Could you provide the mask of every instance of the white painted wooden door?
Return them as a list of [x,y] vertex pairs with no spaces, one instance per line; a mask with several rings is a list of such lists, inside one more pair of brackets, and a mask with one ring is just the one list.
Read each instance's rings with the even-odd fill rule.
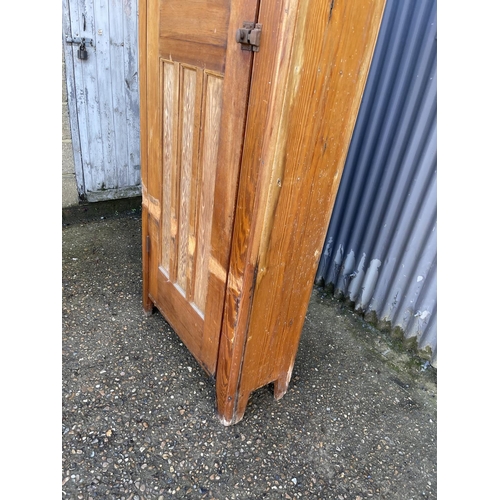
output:
[[[74,152],[77,187],[80,198],[89,202],[136,196],[141,194],[139,116],[138,63],[138,15],[137,0],[63,0],[63,42],[66,66],[69,111]],[[77,57],[79,45],[66,43],[66,38],[83,37],[92,40],[92,46],[87,46],[88,57],[85,61]]]

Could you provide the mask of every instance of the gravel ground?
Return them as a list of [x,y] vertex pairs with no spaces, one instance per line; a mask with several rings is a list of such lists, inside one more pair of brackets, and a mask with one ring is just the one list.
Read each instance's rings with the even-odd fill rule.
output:
[[271,385],[253,393],[242,422],[225,428],[216,417],[214,385],[158,312],[146,317],[142,309],[141,227],[140,212],[86,222],[71,223],[63,227],[62,238],[62,498],[67,499],[112,499],[135,500],[178,498],[199,499],[297,499],[301,498],[351,500],[371,498],[415,500],[437,498],[436,415],[437,398],[436,371],[426,363],[399,349],[388,337],[369,326],[359,316],[319,288],[313,291],[289,390],[281,401],[273,400]]

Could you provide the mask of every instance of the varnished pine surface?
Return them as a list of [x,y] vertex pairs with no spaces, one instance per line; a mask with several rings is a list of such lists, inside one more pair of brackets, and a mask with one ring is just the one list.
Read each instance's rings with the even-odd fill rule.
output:
[[141,131],[143,164],[144,242],[149,235],[150,252],[144,254],[145,309],[155,304],[191,351],[210,374],[215,374],[224,301],[234,209],[242,149],[252,56],[250,52],[243,52],[233,39],[242,19],[255,19],[256,1],[235,1],[230,4],[225,0],[207,3],[193,0],[167,2],[163,0],[141,0],[141,60],[143,80]]
[[362,95],[384,7],[384,0],[362,1],[345,1],[337,0],[330,11],[330,4],[311,1],[262,3],[259,21],[266,25],[279,26],[281,30],[263,31],[261,52],[256,56],[249,108],[249,119],[243,161],[231,258],[228,293],[225,312],[217,381],[219,413],[223,422],[234,423],[242,418],[250,392],[274,380],[276,397],[281,397],[286,391],[291,374],[316,269]]

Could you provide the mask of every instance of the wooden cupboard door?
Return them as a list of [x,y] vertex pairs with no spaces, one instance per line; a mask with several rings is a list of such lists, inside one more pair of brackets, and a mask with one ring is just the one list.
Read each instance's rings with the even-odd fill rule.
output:
[[236,41],[236,32],[245,20],[255,22],[257,14],[257,0],[211,0],[141,0],[140,9],[141,147],[142,153],[144,273],[144,306],[146,310],[157,307],[198,361],[211,375],[215,373],[227,277],[237,185],[240,166],[253,55],[252,51],[244,51]]

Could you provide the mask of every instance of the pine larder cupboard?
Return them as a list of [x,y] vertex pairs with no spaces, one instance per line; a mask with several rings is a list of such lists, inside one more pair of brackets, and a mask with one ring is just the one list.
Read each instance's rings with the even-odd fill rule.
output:
[[215,379],[217,412],[223,425],[235,424],[242,418],[251,392],[273,382],[275,398],[282,398],[289,383],[318,262],[368,72],[384,8],[384,0],[139,0],[140,96],[143,221],[143,306],[146,312],[158,309],[203,368]]

